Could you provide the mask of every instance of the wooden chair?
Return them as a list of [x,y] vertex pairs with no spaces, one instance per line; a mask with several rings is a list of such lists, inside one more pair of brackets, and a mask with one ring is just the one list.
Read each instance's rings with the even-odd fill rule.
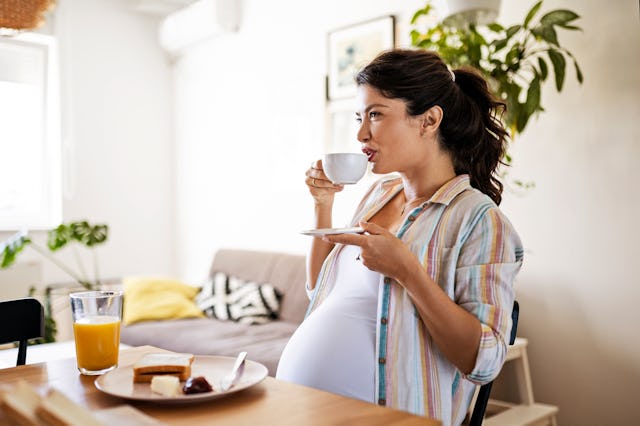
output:
[[44,336],[44,314],[42,305],[36,298],[23,298],[0,302],[0,323],[2,326],[0,329],[0,344],[19,342],[18,355],[16,365],[24,365],[26,362],[27,343],[29,339],[39,338]]
[[[469,426],[479,426],[482,424],[489,398],[493,382],[490,382],[480,387],[471,417],[469,422]],[[509,345],[513,345],[515,341],[519,314],[519,305],[517,301],[514,301],[513,309],[511,314],[512,320],[512,327],[510,336]]]

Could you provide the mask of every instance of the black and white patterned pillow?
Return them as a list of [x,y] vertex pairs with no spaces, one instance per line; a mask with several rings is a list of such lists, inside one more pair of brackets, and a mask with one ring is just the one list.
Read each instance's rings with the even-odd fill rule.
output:
[[249,282],[218,272],[211,278],[205,284],[195,300],[197,305],[207,316],[222,320],[230,320],[248,324],[262,324],[278,317],[282,295],[276,288],[269,284],[258,284],[254,282]]

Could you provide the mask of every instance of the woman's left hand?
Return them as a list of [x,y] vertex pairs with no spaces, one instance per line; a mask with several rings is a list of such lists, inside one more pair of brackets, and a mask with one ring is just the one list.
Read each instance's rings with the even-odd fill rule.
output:
[[374,223],[368,222],[360,222],[360,226],[364,229],[365,234],[337,234],[324,236],[324,240],[332,243],[336,243],[359,246],[361,248],[360,261],[369,269],[403,282],[405,278],[406,273],[410,270],[409,265],[418,260],[410,251],[408,247],[398,238],[386,229]]

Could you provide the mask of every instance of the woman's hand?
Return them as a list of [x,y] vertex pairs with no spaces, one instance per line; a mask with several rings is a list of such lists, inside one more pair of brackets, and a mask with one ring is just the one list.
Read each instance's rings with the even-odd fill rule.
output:
[[324,173],[321,160],[315,160],[305,174],[306,176],[305,182],[308,187],[316,205],[332,204],[335,193],[343,190],[344,185],[334,185]]
[[344,234],[328,235],[324,237],[324,240],[332,243],[338,243],[359,246],[361,249],[360,260],[369,269],[393,278],[402,283],[407,279],[406,274],[415,269],[418,260],[404,243],[394,235],[386,229],[374,223],[368,222],[360,222],[360,225],[364,230],[366,234]]

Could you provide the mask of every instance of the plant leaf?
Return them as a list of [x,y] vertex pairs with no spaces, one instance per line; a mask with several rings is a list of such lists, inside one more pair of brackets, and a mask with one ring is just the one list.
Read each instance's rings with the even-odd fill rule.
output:
[[576,72],[576,76],[579,83],[582,84],[583,82],[583,75],[579,66],[576,60],[574,59],[573,61]]
[[103,224],[91,225],[86,221],[79,221],[66,224],[62,224],[48,233],[48,240],[47,245],[51,251],[55,251],[65,246],[72,241],[76,241],[84,245],[89,247],[106,241],[108,234],[108,226]]
[[540,77],[536,74],[530,83],[529,88],[527,92],[527,98],[525,104],[525,112],[527,116],[529,116],[536,112],[540,103]]
[[553,65],[554,70],[556,87],[558,92],[561,92],[563,86],[565,74],[566,61],[563,55],[556,50],[549,50],[548,53],[550,59]]
[[506,38],[509,39],[519,31],[522,27],[521,25],[514,25],[510,27],[509,27],[506,32]]
[[542,0],[541,0],[533,6],[527,14],[523,25],[526,28],[531,20],[538,11],[540,8],[542,4]]
[[89,237],[89,241],[86,245],[91,246],[102,243],[106,241],[108,236],[108,226],[105,224],[98,224],[93,227]]
[[48,232],[47,245],[51,251],[55,251],[63,247],[70,241],[72,237],[71,230],[68,226],[64,224],[60,224],[59,226],[53,229]]
[[507,164],[511,164],[512,163],[512,159],[511,155],[507,152],[505,152],[504,157],[505,161]]
[[521,45],[517,44],[512,46],[510,50],[507,54],[505,58],[505,62],[508,66],[508,69],[512,71],[517,71],[520,67],[520,63],[519,59],[521,55],[522,51],[520,46]]
[[0,268],[4,269],[12,265],[15,261],[16,257],[23,249],[27,244],[31,243],[30,239],[25,232],[20,231],[9,238],[3,243],[0,249]]
[[530,116],[526,112],[526,108],[521,106],[523,105],[522,104],[518,104],[520,105],[518,112],[518,114],[516,124],[516,128],[519,134],[520,133],[521,133],[524,128],[525,128]]
[[486,26],[492,31],[498,33],[504,31],[504,27],[501,25],[495,22],[494,22]]
[[73,239],[89,247],[103,242],[107,240],[108,229],[107,225],[101,224],[92,226],[86,221],[81,221],[77,222],[70,223],[70,228],[72,229]]
[[88,237],[91,232],[91,227],[87,221],[80,221],[78,222],[73,222],[69,224],[69,226],[72,232],[72,238],[75,240],[84,244],[88,241]]
[[566,24],[579,18],[579,15],[578,15],[572,11],[564,9],[560,9],[558,10],[554,10],[546,14],[540,19],[540,23],[544,25],[549,25],[549,26]]
[[540,36],[544,40],[553,45],[559,46],[558,40],[557,38],[557,34],[553,26],[542,25],[538,27],[539,31],[533,33]]
[[416,11],[411,19],[410,23],[415,25],[415,23],[420,16],[429,14],[432,8],[431,4],[427,4],[423,9],[420,9]]
[[485,46],[489,44],[483,36],[479,33],[475,27],[472,27],[470,36],[475,44],[477,44],[481,46],[485,45]]
[[572,25],[568,25],[560,24],[559,27],[569,30],[582,30],[582,28],[577,26]]
[[540,70],[540,77],[542,81],[545,81],[548,75],[548,67],[546,62],[541,56],[539,57],[538,58],[538,63]]
[[508,41],[507,37],[503,39],[497,39],[492,42],[492,44],[494,47],[496,52],[501,50],[507,45]]

